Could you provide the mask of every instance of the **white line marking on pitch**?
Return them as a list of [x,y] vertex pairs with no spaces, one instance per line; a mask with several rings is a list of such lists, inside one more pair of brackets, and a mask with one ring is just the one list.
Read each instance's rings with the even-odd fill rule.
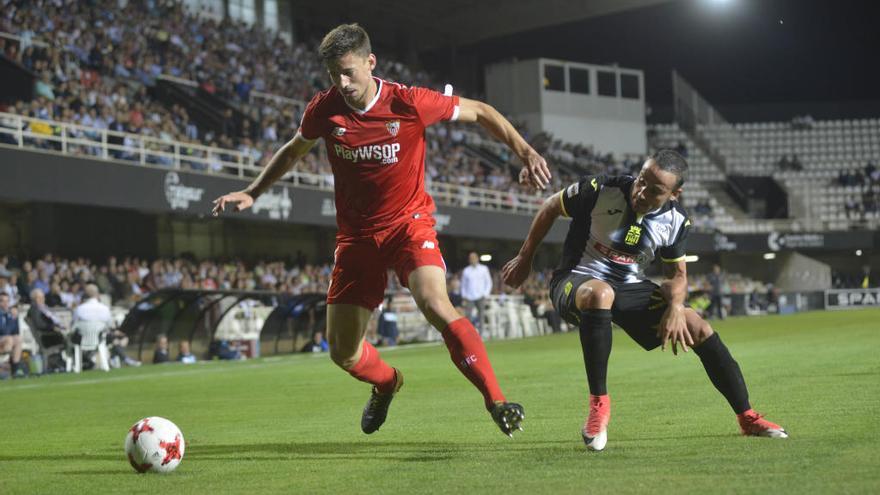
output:
[[[258,369],[273,365],[284,364],[297,364],[305,362],[295,356],[291,356],[295,359],[287,359],[281,356],[262,358],[262,362],[219,367],[208,367],[209,362],[200,362],[199,369],[194,369],[171,371],[124,376],[119,376],[103,378],[92,378],[73,381],[62,381],[58,382],[50,381],[39,383],[32,383],[9,387],[0,386],[0,393],[51,387],[56,386],[73,386],[123,382],[150,379],[158,377],[166,377],[196,375],[206,373],[215,373],[239,370],[243,368],[248,369]],[[426,343],[412,344],[402,346],[381,348],[381,353],[404,350],[438,346],[441,342],[430,342]],[[321,353],[313,353],[310,358],[324,358],[327,354]],[[32,378],[32,380],[41,380],[42,378]]]

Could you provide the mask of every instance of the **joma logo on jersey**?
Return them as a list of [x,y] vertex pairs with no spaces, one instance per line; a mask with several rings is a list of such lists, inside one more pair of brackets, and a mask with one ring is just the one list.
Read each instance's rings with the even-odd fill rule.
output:
[[636,226],[632,225],[629,229],[625,237],[625,244],[632,246],[636,245],[638,243],[641,233],[641,227]]
[[339,144],[334,144],[334,150],[337,156],[355,163],[361,162],[378,160],[382,164],[391,164],[399,162],[397,154],[400,150],[400,143],[393,143],[391,144],[362,146],[352,149]]

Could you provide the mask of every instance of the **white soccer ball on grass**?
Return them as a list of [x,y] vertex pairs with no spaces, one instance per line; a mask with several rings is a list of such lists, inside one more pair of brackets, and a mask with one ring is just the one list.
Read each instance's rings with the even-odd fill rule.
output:
[[139,473],[149,472],[168,473],[176,469],[182,460],[185,448],[184,438],[179,428],[172,422],[164,418],[154,416],[142,419],[136,423],[130,428],[125,440],[125,451],[127,459],[134,469]]

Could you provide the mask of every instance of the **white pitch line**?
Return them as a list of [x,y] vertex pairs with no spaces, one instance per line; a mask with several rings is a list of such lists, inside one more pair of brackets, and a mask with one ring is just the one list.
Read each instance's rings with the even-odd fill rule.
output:
[[[0,393],[51,387],[56,386],[73,386],[134,381],[166,377],[196,375],[206,373],[216,373],[229,371],[233,372],[243,369],[257,369],[280,364],[298,364],[304,362],[303,355],[298,356],[294,355],[292,359],[281,356],[264,357],[261,362],[219,367],[209,367],[211,362],[200,362],[199,369],[191,369],[124,376],[101,378],[92,378],[73,381],[32,383],[22,385],[7,387],[0,386]],[[427,342],[429,343],[410,344],[403,346],[381,348],[381,353],[404,350],[438,346],[440,342]],[[309,358],[327,358],[325,353],[313,353]],[[30,380],[41,380],[44,378],[33,378]]]
[[[87,385],[133,381],[163,377],[195,375],[206,373],[213,373],[238,370],[242,368],[251,369],[256,369],[275,364],[280,364],[280,362],[275,363],[259,363],[243,364],[239,366],[217,367],[199,367],[202,369],[194,369],[132,375],[103,378],[95,378],[72,381],[34,383],[11,387],[0,387],[0,393],[56,386],[70,386]],[[289,363],[295,363],[300,360],[290,360]],[[43,379],[41,378],[35,378],[33,380]]]

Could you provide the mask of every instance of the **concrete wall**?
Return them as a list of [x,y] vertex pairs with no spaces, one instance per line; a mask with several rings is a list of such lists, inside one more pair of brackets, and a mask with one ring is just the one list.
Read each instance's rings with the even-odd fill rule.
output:
[[[550,132],[557,138],[569,142],[591,145],[598,151],[620,154],[643,154],[647,148],[645,116],[644,77],[641,71],[608,66],[601,66],[545,59],[503,62],[489,66],[485,71],[486,88],[488,101],[502,112],[525,124],[531,133]],[[564,88],[557,90],[546,89],[544,80],[545,66],[555,66],[564,68]],[[589,93],[571,92],[570,69],[586,70],[589,74]],[[598,91],[598,76],[600,72],[614,74],[617,96],[599,96]],[[638,82],[638,98],[622,98],[621,93],[621,78],[623,74],[636,77]]]

